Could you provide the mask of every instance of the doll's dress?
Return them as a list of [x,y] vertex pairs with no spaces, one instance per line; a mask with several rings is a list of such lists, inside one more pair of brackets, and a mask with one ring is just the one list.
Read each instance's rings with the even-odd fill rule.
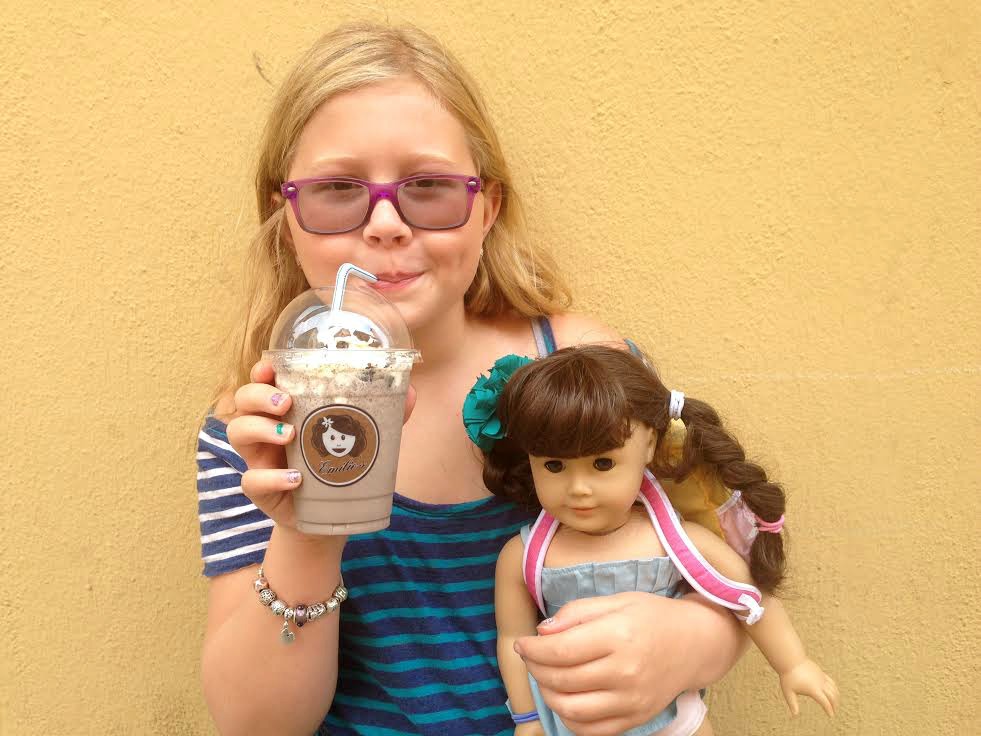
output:
[[[684,593],[680,584],[684,578],[668,556],[642,559],[582,563],[572,566],[557,568],[543,567],[541,573],[541,589],[547,615],[552,617],[564,605],[576,599],[638,591],[676,598]],[[656,733],[660,736],[687,736],[697,730],[705,715],[706,707],[697,692],[685,692],[649,721],[625,732],[624,736],[643,736]],[[575,736],[544,702],[534,677],[529,674],[531,689],[546,736]],[[532,525],[527,525],[520,530],[522,542],[527,546]]]

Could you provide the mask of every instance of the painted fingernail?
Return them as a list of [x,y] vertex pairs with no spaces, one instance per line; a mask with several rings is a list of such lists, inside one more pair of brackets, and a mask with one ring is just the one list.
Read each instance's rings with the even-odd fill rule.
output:
[[292,484],[296,484],[300,482],[302,477],[300,472],[295,470],[291,470],[286,472],[286,479],[288,483]]
[[282,393],[276,393],[270,397],[270,402],[273,406],[278,407],[286,398],[286,394]]
[[290,425],[283,423],[277,423],[275,430],[277,435],[283,436],[289,433]]
[[553,623],[554,623],[554,618],[550,617],[545,619],[538,625],[549,625]]

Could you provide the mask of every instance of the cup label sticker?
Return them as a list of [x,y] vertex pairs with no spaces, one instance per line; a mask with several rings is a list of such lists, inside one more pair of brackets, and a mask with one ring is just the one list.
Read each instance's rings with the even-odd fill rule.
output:
[[328,405],[315,410],[308,415],[303,424],[300,438],[303,458],[308,468],[323,483],[333,486],[346,486],[355,483],[369,472],[376,460],[379,444],[378,426],[371,416],[358,408],[347,405]]

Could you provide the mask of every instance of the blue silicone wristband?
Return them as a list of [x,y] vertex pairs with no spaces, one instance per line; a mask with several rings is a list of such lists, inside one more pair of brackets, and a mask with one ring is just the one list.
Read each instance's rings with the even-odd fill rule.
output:
[[512,719],[515,724],[520,724],[535,721],[541,719],[536,709],[535,711],[533,711],[521,714],[512,714]]

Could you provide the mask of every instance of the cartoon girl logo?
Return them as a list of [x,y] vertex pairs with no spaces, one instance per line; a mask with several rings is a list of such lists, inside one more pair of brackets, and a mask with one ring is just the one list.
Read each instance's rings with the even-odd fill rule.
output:
[[373,465],[378,451],[379,437],[377,426],[373,418],[358,408],[346,405],[331,405],[318,408],[306,417],[301,431],[302,453],[308,468],[324,483],[335,486],[346,486],[354,483],[366,475]]
[[357,455],[361,454],[365,446],[365,432],[361,425],[352,418],[344,415],[329,414],[320,420],[313,430],[313,445],[324,457],[328,454],[338,458],[344,457],[350,453]]

